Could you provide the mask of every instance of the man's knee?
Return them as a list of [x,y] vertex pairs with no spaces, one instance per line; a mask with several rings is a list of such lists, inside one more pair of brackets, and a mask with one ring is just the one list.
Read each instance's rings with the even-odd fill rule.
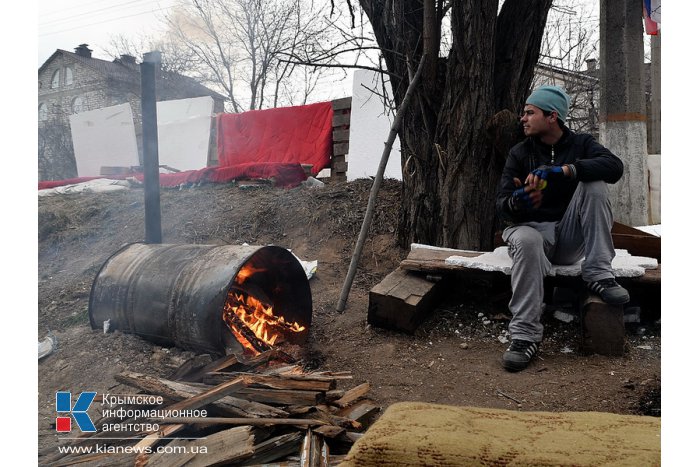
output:
[[608,195],[608,189],[607,184],[603,181],[594,181],[590,182],[580,182],[578,188],[581,192],[582,195],[588,198],[594,198],[607,199]]
[[509,253],[512,255],[520,251],[530,250],[537,251],[541,250],[543,247],[543,237],[534,229],[530,227],[521,227],[516,229],[515,229],[507,235],[506,241],[509,247]]

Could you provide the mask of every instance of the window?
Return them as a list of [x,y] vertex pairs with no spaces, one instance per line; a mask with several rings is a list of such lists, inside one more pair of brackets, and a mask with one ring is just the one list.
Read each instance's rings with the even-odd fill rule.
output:
[[56,70],[53,74],[52,76],[51,83],[51,88],[57,88],[59,87],[60,77],[60,70]]
[[69,85],[73,84],[73,72],[71,68],[68,67],[66,68],[65,85]]
[[82,112],[85,110],[84,101],[82,97],[78,96],[79,97],[74,98],[71,106],[73,114],[77,113]]
[[46,104],[45,103],[41,103],[39,104],[38,113],[39,121],[46,121],[48,118],[48,109]]

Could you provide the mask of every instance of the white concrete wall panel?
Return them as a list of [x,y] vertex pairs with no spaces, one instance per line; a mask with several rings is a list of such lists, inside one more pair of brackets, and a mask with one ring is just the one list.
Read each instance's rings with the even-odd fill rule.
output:
[[187,170],[196,170],[206,167],[208,154],[214,102],[210,96],[157,102],[158,142],[159,164],[168,166],[182,171]]
[[70,124],[78,175],[80,177],[100,175],[100,168],[104,166],[115,167],[130,167],[139,165],[138,151],[131,107],[127,103],[118,105],[70,115]]
[[[355,70],[353,80],[352,109],[351,114],[347,177],[348,181],[375,176],[387,141],[393,120],[393,115],[388,115],[381,97],[382,91],[381,75],[368,70]],[[402,179],[401,172],[400,144],[398,136],[394,142],[390,156],[384,174],[384,178]],[[390,84],[387,80],[385,84],[388,94],[392,94]]]

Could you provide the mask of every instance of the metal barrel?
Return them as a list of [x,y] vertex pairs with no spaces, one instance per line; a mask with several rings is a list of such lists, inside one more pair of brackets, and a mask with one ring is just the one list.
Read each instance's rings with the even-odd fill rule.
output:
[[241,268],[247,264],[259,271],[245,283],[271,301],[275,315],[284,317],[287,322],[297,322],[307,327],[297,340],[305,340],[311,322],[312,300],[308,279],[299,261],[286,249],[274,246],[190,245],[133,243],[123,247],[106,260],[92,284],[89,302],[89,318],[92,329],[102,329],[105,321],[109,320],[110,329],[135,334],[161,345],[174,345],[184,349],[223,353],[233,337],[222,318],[228,292]]

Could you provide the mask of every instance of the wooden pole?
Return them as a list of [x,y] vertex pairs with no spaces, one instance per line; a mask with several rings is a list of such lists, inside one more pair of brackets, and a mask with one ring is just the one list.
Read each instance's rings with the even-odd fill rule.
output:
[[341,314],[344,310],[357,267],[369,229],[378,193],[391,150],[403,117],[406,111],[422,71],[425,60],[425,54],[421,58],[417,71],[410,81],[407,91],[394,119],[377,171],[370,194],[366,211],[363,222],[349,268],[336,309]]

